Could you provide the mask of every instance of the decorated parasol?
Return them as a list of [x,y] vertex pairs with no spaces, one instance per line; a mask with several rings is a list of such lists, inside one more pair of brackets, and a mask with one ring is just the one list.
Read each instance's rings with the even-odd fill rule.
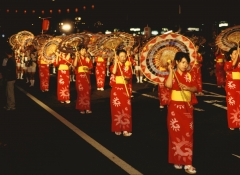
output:
[[54,37],[48,34],[41,34],[36,36],[35,36],[33,40],[33,44],[34,48],[38,50],[41,49],[42,45],[49,39]]
[[18,44],[23,45],[23,40],[26,40],[26,38],[34,38],[34,36],[31,32],[27,31],[23,30],[25,31],[18,32],[16,35],[16,40]]
[[23,50],[32,50],[30,51],[34,50],[33,42],[34,36],[25,36],[22,38],[22,42],[21,47]]
[[161,83],[160,79],[162,75],[167,75],[168,73],[169,72],[165,71],[162,70],[166,70],[169,63],[168,62],[173,60],[175,56],[176,52],[182,51],[181,52],[189,53],[190,58],[192,63],[194,61],[197,54],[196,53],[194,44],[192,43],[190,39],[182,35],[173,33],[169,33],[171,34],[166,34],[157,36],[149,41],[143,48],[140,55],[140,66],[142,71],[146,78],[147,78],[151,81],[157,83]]
[[16,45],[17,41],[16,37],[17,35],[18,34],[14,34],[10,36],[9,39],[9,44],[13,47]]
[[134,37],[130,34],[123,32],[115,32],[113,33],[104,35],[96,40],[95,45],[89,48],[89,52],[94,56],[99,55],[102,53],[107,53],[105,54],[109,57],[113,57],[114,55],[113,48],[117,50],[118,49],[123,49],[127,50],[128,48],[132,48],[135,43]]
[[57,56],[58,49],[59,43],[63,40],[59,37],[54,37],[50,39],[49,39],[46,41],[45,42],[42,46],[39,52],[40,56],[43,60],[44,61],[48,63],[48,64],[52,64],[55,60]]
[[73,34],[68,36],[62,40],[59,44],[59,47],[58,47],[61,52],[68,53],[73,53],[77,51],[77,49],[80,45],[84,45],[87,46],[89,42],[90,38],[89,36],[84,34],[78,33],[77,34]]
[[226,29],[219,34],[216,39],[216,42],[215,42],[217,46],[221,49],[225,51],[229,51],[229,49],[234,47],[238,47],[240,40],[240,25],[232,27]]
[[87,46],[88,48],[95,47],[96,42],[99,38],[104,36],[105,35],[100,32],[98,33],[84,32],[80,33],[82,34],[86,34],[85,35],[89,36],[89,41]]

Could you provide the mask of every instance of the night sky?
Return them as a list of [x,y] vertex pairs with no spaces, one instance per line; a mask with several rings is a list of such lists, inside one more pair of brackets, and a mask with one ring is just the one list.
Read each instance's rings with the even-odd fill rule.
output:
[[[146,25],[150,26],[153,30],[159,30],[163,27],[175,28],[179,25],[189,27],[195,27],[203,25],[212,27],[211,26],[214,22],[218,22],[222,20],[226,20],[233,24],[240,24],[240,12],[238,3],[229,3],[234,1],[229,1],[222,3],[219,1],[207,0],[197,0],[199,1],[191,0],[170,0],[166,1],[158,0],[146,0],[142,2],[139,0],[118,0],[120,1],[112,0],[66,0],[63,4],[63,0],[54,0],[56,1],[48,0],[8,0],[0,6],[0,31],[8,34],[9,35],[22,30],[28,30],[36,34],[41,33],[41,20],[37,17],[50,17],[50,26],[55,29],[57,23],[64,19],[74,19],[74,17],[78,16],[82,17],[82,21],[87,23],[86,29],[92,30],[95,22],[100,21],[104,24],[101,30],[105,30],[107,29],[112,30],[115,28],[125,29],[127,30],[131,27],[140,27],[142,30]],[[179,14],[179,5],[181,5],[181,14]],[[65,12],[67,8],[71,9],[69,13]],[[45,11],[44,15],[40,14],[43,9]],[[80,9],[76,14],[75,8]],[[58,9],[63,10],[59,15]],[[50,14],[49,10],[53,10],[53,14]],[[87,6],[85,10],[83,10],[83,6]],[[94,9],[90,8],[94,4]],[[17,8],[18,13],[14,13]],[[26,14],[24,14],[24,10],[27,10]],[[32,9],[36,11],[34,15]],[[5,11],[9,9],[8,13]]]

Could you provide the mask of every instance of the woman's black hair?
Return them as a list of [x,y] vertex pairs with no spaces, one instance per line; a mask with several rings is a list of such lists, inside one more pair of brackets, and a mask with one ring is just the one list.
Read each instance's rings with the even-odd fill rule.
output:
[[117,50],[117,55],[118,55],[123,52],[124,53],[127,55],[127,54],[126,50],[122,49],[121,50]]
[[86,49],[87,50],[88,49],[87,46],[83,45],[79,45],[78,48],[79,52],[81,49]]
[[237,49],[237,47],[234,47],[230,49],[227,53],[227,55],[226,60],[229,61],[231,60],[230,54],[231,55],[235,49],[236,51]]
[[182,52],[178,52],[175,54],[174,61],[182,62],[181,61],[184,57],[186,59],[189,64],[190,62],[190,60],[189,53]]

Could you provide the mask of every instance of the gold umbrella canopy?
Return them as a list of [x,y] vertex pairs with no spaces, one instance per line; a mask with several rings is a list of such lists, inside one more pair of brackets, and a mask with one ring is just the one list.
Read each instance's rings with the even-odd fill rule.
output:
[[61,37],[54,37],[50,39],[49,39],[46,41],[45,42],[42,46],[39,52],[39,55],[41,59],[49,64],[50,64],[54,63],[55,59],[56,59],[58,50],[59,44],[62,40]]
[[84,34],[88,36],[89,36],[89,41],[87,45],[88,48],[95,47],[96,41],[100,38],[104,36],[105,35],[100,32],[96,33],[87,32],[83,32],[80,34]]
[[41,49],[42,45],[49,39],[53,38],[53,36],[48,34],[39,34],[41,35],[36,35],[33,40],[33,44],[34,48],[38,50]]
[[59,44],[59,45],[58,49],[62,52],[67,53],[73,53],[77,51],[79,46],[83,45],[87,47],[88,43],[89,43],[90,37],[88,35],[81,33],[76,33],[78,34],[73,34],[68,36],[62,40]]
[[17,39],[16,38],[17,34],[14,34],[9,37],[9,41],[8,41],[11,46],[14,47],[17,43]]
[[225,51],[230,51],[228,50],[234,47],[238,47],[239,46],[240,38],[240,25],[232,27],[231,27],[224,30],[217,36],[216,41],[217,42],[215,42],[217,46],[221,49]]
[[147,42],[143,48],[140,55],[140,66],[143,73],[149,80],[156,83],[161,83],[160,79],[162,75],[166,75],[169,73],[167,72],[168,60],[174,61],[172,60],[174,59],[176,52],[182,51],[181,52],[189,53],[190,58],[192,63],[196,58],[196,53],[194,44],[192,43],[190,39],[182,35],[173,33],[168,34],[160,35],[159,35]]
[[103,54],[101,53],[106,53],[106,56],[110,57],[114,56],[114,54],[113,49],[117,50],[118,49],[124,49],[126,50],[133,47],[135,43],[134,37],[130,34],[123,32],[115,32],[113,33],[104,35],[101,37],[99,37],[95,43],[95,45],[89,48],[89,53],[90,51],[91,55],[96,56]]
[[28,39],[31,38],[32,38],[33,40],[34,36],[31,32],[27,31],[23,30],[25,31],[21,31],[16,34],[16,40],[18,44],[23,45],[23,41],[26,40],[27,37]]

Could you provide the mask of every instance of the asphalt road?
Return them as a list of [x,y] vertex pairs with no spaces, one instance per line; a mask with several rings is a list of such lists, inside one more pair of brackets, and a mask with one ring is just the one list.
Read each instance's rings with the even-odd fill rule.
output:
[[[188,174],[183,170],[175,170],[172,165],[168,163],[168,135],[166,121],[167,111],[166,106],[162,111],[159,107],[159,101],[157,95],[157,88],[152,84],[148,82],[141,84],[133,83],[134,96],[132,100],[133,122],[133,134],[131,137],[117,136],[111,132],[111,123],[109,97],[110,89],[108,82],[110,77],[106,77],[105,91],[97,91],[94,75],[91,76],[92,86],[92,99],[91,104],[93,113],[82,115],[75,108],[76,94],[74,81],[71,84],[71,104],[62,104],[57,101],[56,92],[56,75],[51,75],[49,92],[41,92],[39,88],[39,83],[37,73],[35,86],[31,88],[25,82],[25,80],[17,80],[15,89],[16,103],[16,111],[6,111],[2,108],[5,104],[4,88],[0,85],[0,131],[0,175],[43,175],[47,174],[56,175],[64,174],[69,175],[79,174],[84,175],[119,175],[134,174],[138,175],[142,174],[147,175],[175,175]],[[232,154],[240,155],[240,130],[230,131],[227,126],[225,94],[224,88],[218,89],[213,78],[204,79],[203,87],[205,95],[197,97],[199,102],[195,107],[194,114],[194,133],[193,164],[197,169],[197,174],[202,175],[236,175],[240,174],[240,159]]]

